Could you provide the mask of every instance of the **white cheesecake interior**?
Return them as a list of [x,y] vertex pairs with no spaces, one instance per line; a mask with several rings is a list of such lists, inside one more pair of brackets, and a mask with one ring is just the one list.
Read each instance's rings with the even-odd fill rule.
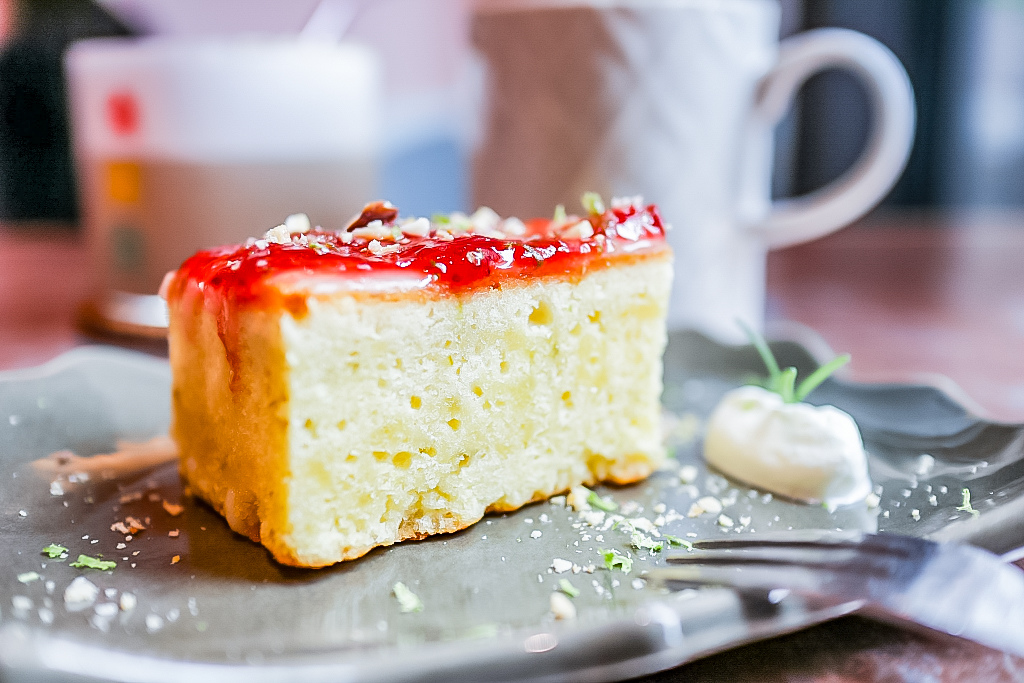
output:
[[665,321],[672,261],[665,250],[568,278],[526,279],[444,296],[417,291],[386,296],[343,290],[324,295],[322,279],[310,284],[305,311],[291,312],[284,307],[239,307],[236,338],[221,339],[215,310],[198,297],[184,297],[171,307],[171,360],[174,372],[174,436],[182,452],[182,473],[194,491],[224,514],[232,528],[264,543],[281,563],[317,567],[361,556],[374,547],[467,527],[489,511],[514,509],[584,483],[637,481],[664,462],[659,425]]

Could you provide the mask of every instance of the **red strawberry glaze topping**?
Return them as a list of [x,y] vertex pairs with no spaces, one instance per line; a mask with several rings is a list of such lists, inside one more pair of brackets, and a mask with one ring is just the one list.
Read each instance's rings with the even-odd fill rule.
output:
[[375,278],[385,282],[408,283],[398,290],[419,289],[441,293],[501,286],[505,282],[538,277],[575,277],[627,254],[665,250],[665,226],[655,206],[621,202],[600,214],[583,217],[568,216],[561,220],[535,219],[523,223],[515,219],[501,220],[492,212],[475,221],[465,217],[428,222],[426,218],[399,220],[397,209],[382,201],[369,205],[346,231],[316,229],[290,233],[283,225],[267,233],[263,239],[251,239],[245,244],[203,251],[188,259],[165,285],[164,294],[170,302],[183,296],[190,290],[212,303],[257,303],[279,295],[278,284],[327,278],[357,281]]

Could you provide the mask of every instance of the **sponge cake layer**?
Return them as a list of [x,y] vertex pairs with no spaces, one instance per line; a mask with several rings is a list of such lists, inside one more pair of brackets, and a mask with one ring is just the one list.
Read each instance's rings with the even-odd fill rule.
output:
[[661,241],[641,250],[598,258],[569,275],[515,279],[456,292],[400,289],[382,294],[344,286],[324,287],[331,278],[293,273],[276,288],[281,297],[232,303],[179,282],[170,295],[174,419],[171,432],[180,447],[182,473],[194,491],[224,515],[231,528],[263,543],[282,564],[322,566],[361,556],[375,547],[466,527],[490,511],[511,510],[585,482],[629,483],[644,477],[663,462],[659,423],[664,322],[671,278],[671,256]]

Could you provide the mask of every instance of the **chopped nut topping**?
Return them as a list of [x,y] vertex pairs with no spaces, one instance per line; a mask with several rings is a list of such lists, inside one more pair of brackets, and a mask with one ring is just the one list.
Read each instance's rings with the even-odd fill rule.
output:
[[712,496],[706,496],[699,499],[697,503],[703,510],[711,514],[718,514],[722,511],[723,506],[720,500]]
[[65,606],[68,611],[78,612],[88,608],[94,603],[99,595],[100,589],[94,584],[86,578],[82,576],[77,576],[69,585],[65,590],[64,595]]
[[581,220],[560,231],[562,239],[585,239],[594,235],[594,231],[590,222],[586,220]]
[[265,232],[263,238],[266,242],[276,244],[287,244],[291,242],[291,233],[285,225],[279,225]]
[[146,525],[137,519],[129,515],[124,521],[118,521],[111,525],[110,529],[117,532],[128,535],[135,534],[142,530],[146,529]]
[[162,506],[167,513],[172,516],[177,516],[181,514],[184,510],[184,506],[182,505],[173,504],[165,500],[162,501]]
[[383,224],[389,224],[394,222],[398,218],[399,210],[389,202],[385,201],[378,201],[366,205],[358,216],[353,219],[347,227],[349,231],[370,225],[373,221],[379,221]]
[[616,197],[611,200],[610,208],[617,209],[622,209],[632,207],[642,208],[644,201],[642,195],[633,195],[635,196],[623,197]]
[[134,594],[125,592],[121,594],[119,601],[120,609],[125,612],[128,612],[135,608],[137,600]]
[[591,509],[588,500],[591,492],[584,487],[579,486],[572,489],[566,497],[566,501],[568,505],[578,512],[589,510]]
[[473,225],[470,218],[461,212],[453,212],[449,217],[449,224],[447,230],[453,234],[457,234],[470,231],[473,227]]
[[394,236],[390,230],[378,221],[376,221],[370,225],[352,230],[350,234],[355,238],[380,241],[381,240],[393,240]]
[[473,230],[477,232],[496,232],[501,221],[501,217],[491,208],[485,206],[477,209],[469,219]]
[[430,221],[425,218],[421,217],[415,219],[409,220],[402,224],[401,229],[403,234],[416,237],[424,237],[428,235],[430,231]]
[[563,559],[555,558],[550,566],[555,573],[564,573],[573,569],[573,563]]
[[591,526],[597,527],[604,523],[606,518],[606,513],[602,511],[588,509],[581,511],[580,518]]
[[638,517],[627,520],[632,527],[646,533],[651,533],[656,532],[655,524],[645,517]]
[[501,231],[507,236],[515,238],[524,236],[527,232],[527,229],[524,223],[519,219],[515,217],[509,217],[502,222]]
[[396,252],[401,248],[399,244],[393,244],[385,247],[377,240],[373,240],[368,244],[367,249],[376,256],[381,256]]
[[[287,244],[292,241],[292,235],[301,235],[310,231],[311,225],[307,215],[305,214],[294,214],[287,217],[284,223],[269,230],[264,234],[263,239],[266,243]],[[253,244],[259,245],[258,241]],[[250,246],[248,242],[246,246]]]
[[576,609],[570,598],[564,594],[559,592],[552,592],[550,599],[550,610],[558,620],[571,620],[576,618]]
[[304,234],[310,231],[312,226],[307,215],[303,213],[299,213],[288,216],[284,223],[285,226],[291,234]]

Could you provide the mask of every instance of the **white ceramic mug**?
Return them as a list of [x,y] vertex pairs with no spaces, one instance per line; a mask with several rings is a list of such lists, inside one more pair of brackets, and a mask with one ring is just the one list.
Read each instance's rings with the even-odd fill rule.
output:
[[[607,197],[640,195],[658,204],[673,229],[668,235],[677,259],[669,326],[695,328],[726,341],[743,341],[736,319],[763,326],[767,250],[817,238],[852,222],[879,202],[901,174],[913,142],[915,112],[911,84],[902,66],[887,48],[865,35],[842,29],[813,30],[778,42],[780,10],[775,0],[641,0],[586,3],[553,0],[493,1],[478,4],[473,21],[473,43],[487,61],[488,114],[474,172],[474,200],[509,215],[543,215],[559,202],[573,208],[583,191],[598,191]],[[809,195],[773,202],[770,196],[773,131],[802,83],[817,72],[835,67],[853,70],[867,88],[873,110],[873,127],[863,155],[845,175]]]
[[150,327],[162,335],[164,307],[155,295],[164,275],[197,250],[245,240],[277,225],[291,213],[305,212],[315,224],[338,229],[376,193],[380,105],[380,77],[378,61],[367,49],[352,45],[290,39],[241,37],[213,39],[153,38],[138,40],[93,40],[75,44],[66,56],[76,156],[87,233],[93,255],[100,323],[128,332]]

